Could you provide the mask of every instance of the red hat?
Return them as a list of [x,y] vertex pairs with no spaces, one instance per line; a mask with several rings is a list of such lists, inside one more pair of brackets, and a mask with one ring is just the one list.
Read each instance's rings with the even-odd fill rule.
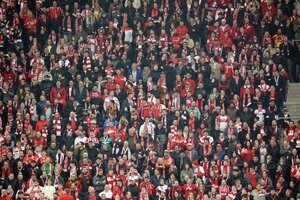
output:
[[102,168],[98,168],[97,171],[97,173],[103,172],[103,169]]
[[199,165],[199,164],[198,160],[195,160],[191,163],[197,166]]

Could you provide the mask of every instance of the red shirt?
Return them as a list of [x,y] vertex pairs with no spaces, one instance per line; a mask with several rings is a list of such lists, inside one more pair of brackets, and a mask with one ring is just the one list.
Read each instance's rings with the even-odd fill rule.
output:
[[184,191],[184,193],[185,198],[186,200],[191,192],[195,195],[197,191],[197,187],[193,184],[190,185],[186,184],[182,186],[182,190]]
[[188,32],[188,28],[184,25],[183,26],[179,25],[177,28],[177,31],[180,38],[184,37]]
[[115,84],[119,84],[120,86],[121,91],[123,89],[124,89],[126,81],[126,80],[125,76],[121,75],[115,75],[114,78]]
[[0,197],[0,200],[12,200],[12,197],[8,195],[7,195],[3,197]]
[[[61,15],[62,11],[59,7],[53,8],[55,7],[50,7],[49,10],[49,16],[50,20],[54,20],[59,18]],[[57,14],[57,18],[55,18],[55,14]]]
[[39,132],[41,131],[44,124],[46,124],[48,129],[49,129],[50,125],[49,121],[45,120],[43,121],[38,121],[36,125],[36,131]]
[[146,187],[146,189],[148,193],[148,194],[153,195],[155,194],[155,186],[150,182],[145,182],[145,181],[141,183],[140,186],[140,191],[142,187]]
[[181,36],[180,38],[180,36],[172,36],[170,40],[176,50],[179,49],[180,45]]
[[116,84],[114,81],[113,83],[109,83],[105,84],[105,89],[107,89],[109,91],[115,91],[116,89]]
[[59,200],[74,200],[74,197],[72,195],[68,194],[64,194],[60,196]]

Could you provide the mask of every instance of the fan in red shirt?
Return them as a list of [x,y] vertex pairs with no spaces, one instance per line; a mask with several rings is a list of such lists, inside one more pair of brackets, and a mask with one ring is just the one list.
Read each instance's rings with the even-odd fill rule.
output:
[[162,113],[165,108],[165,107],[164,105],[160,103],[160,99],[156,99],[156,103],[154,104],[152,108],[152,112],[154,116],[154,119],[158,120],[162,114]]
[[196,88],[196,84],[194,80],[192,79],[192,75],[189,73],[186,74],[186,78],[182,83],[181,87],[183,90],[187,82],[188,83],[189,83],[191,87],[191,92],[193,96],[194,93]]
[[123,90],[125,86],[126,81],[126,77],[125,76],[121,74],[121,70],[119,69],[116,70],[116,75],[114,75],[113,80],[114,78],[114,83],[117,84],[121,85],[120,86],[120,89]]
[[112,64],[111,60],[109,58],[107,61],[107,66],[105,68],[105,74],[108,78],[108,76],[113,76],[115,72],[115,68]]
[[100,91],[98,91],[98,88],[95,84],[95,87],[94,85],[92,89],[89,93],[89,97],[90,99],[97,98],[101,98],[101,96],[102,96]]
[[114,197],[118,195],[118,196],[123,197],[123,183],[122,179],[117,179],[116,181],[116,185],[114,186],[112,191],[113,193],[113,195]]
[[37,30],[37,20],[31,12],[30,13],[28,18],[25,22],[25,27],[27,28],[27,32],[30,34],[35,34]]
[[229,60],[228,58],[227,63],[225,63],[222,65],[224,73],[226,77],[226,79],[228,79],[232,78],[234,72],[235,66],[232,62],[230,58]]
[[228,35],[231,31],[231,27],[226,23],[226,19],[222,19],[221,21],[221,25],[218,30],[220,35],[221,40],[225,35],[227,33]]
[[50,92],[50,101],[53,102],[54,102],[55,98],[56,100],[58,96],[58,94],[60,94],[60,98],[65,100],[67,96],[67,94],[65,88],[61,86],[61,82],[59,81],[57,81],[56,84],[56,86],[52,87],[51,91]]
[[180,44],[181,38],[176,31],[175,31],[173,35],[171,36],[170,40],[170,44],[174,46],[172,47],[176,48],[174,49],[178,51],[180,47]]
[[265,1],[261,1],[261,9],[264,16],[267,12],[272,16],[274,16],[276,14],[276,10],[273,0],[267,0]]
[[62,194],[59,198],[59,200],[74,200],[74,197],[70,194],[70,190],[67,188],[65,190],[65,194]]
[[223,37],[221,37],[220,43],[227,51],[231,49],[233,44],[232,39],[228,36],[230,36],[228,32],[225,32]]
[[256,150],[253,148],[251,148],[251,143],[249,141],[246,143],[246,147],[244,147],[241,151],[240,157],[241,156],[243,160],[243,161],[248,162],[250,162],[253,158],[253,157],[255,154]]
[[177,26],[177,31],[180,38],[184,37],[188,32],[188,30],[187,26],[185,26],[183,21],[180,21],[179,26]]
[[229,80],[226,79],[226,75],[224,73],[221,77],[221,81],[219,81],[218,86],[219,89],[222,90],[226,91],[229,90],[230,84]]
[[42,137],[41,132],[37,132],[35,137],[32,142],[32,143],[34,146],[35,147],[42,146],[44,149],[47,148],[47,142],[45,137]]
[[1,191],[1,195],[0,200],[13,200],[13,198],[9,195],[7,194],[7,190],[3,189]]
[[216,43],[216,42],[218,39],[216,36],[215,32],[212,32],[208,37],[206,44],[206,50],[209,52],[213,51],[212,50],[212,49]]
[[295,134],[298,130],[298,128],[294,126],[294,122],[292,121],[289,122],[289,127],[284,130],[284,131],[285,138],[286,136],[291,143],[292,141],[293,143]]
[[114,125],[112,121],[109,122],[107,128],[106,126],[104,131],[107,131],[108,135],[114,140],[115,140],[116,135],[118,132],[118,128],[115,126]]
[[108,75],[107,77],[108,81],[105,85],[105,89],[107,89],[109,91],[115,91],[116,89],[116,85],[115,81],[112,76]]
[[193,184],[191,179],[188,179],[186,185],[185,183],[182,187],[182,189],[184,193],[185,199],[187,199],[190,193],[193,193],[195,197],[197,191],[197,187]]
[[74,173],[70,175],[72,176],[71,177],[67,183],[66,182],[65,188],[66,188],[70,189],[72,186],[74,184],[78,190],[79,191],[83,190],[82,189],[82,185],[80,181],[76,178],[76,174]]
[[255,31],[254,26],[249,22],[249,18],[247,17],[246,16],[244,23],[244,29],[246,34],[251,41],[254,37],[255,33]]
[[53,1],[52,7],[50,7],[48,11],[49,11],[49,17],[50,21],[55,20],[60,17],[62,13],[62,9],[61,8],[57,6],[57,1]]
[[141,183],[139,187],[140,187],[140,192],[144,186],[145,187],[148,194],[151,195],[155,195],[156,191],[155,190],[155,186],[149,181],[150,179],[148,175],[145,175],[143,183],[142,181]]
[[2,175],[1,178],[3,179],[7,179],[11,171],[11,169],[10,169],[8,161],[5,161],[3,165],[1,175]]
[[50,124],[48,120],[47,121],[44,115],[41,115],[40,119],[41,120],[37,122],[36,127],[36,131],[39,132],[42,130],[44,125],[46,125],[49,131]]

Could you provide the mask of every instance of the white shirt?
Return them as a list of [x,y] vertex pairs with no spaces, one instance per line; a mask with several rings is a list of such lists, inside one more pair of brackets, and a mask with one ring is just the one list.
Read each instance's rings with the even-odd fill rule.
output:
[[54,186],[43,186],[45,187],[41,187],[43,194],[44,192],[45,197],[46,197],[51,200],[53,199],[54,194],[56,191]]
[[87,139],[87,137],[83,136],[85,137],[76,137],[74,143],[75,148],[77,144],[81,142],[86,143]]
[[257,108],[254,113],[255,113],[255,114],[259,119],[260,121],[264,121],[264,115],[266,112],[263,108],[260,112]]
[[149,134],[154,137],[154,131],[155,125],[153,123],[149,122],[150,123],[146,124],[145,123],[141,125],[139,131],[139,135],[142,136],[142,133],[147,131],[148,133]]
[[117,97],[113,96],[115,97],[111,97],[109,96],[105,98],[103,107],[104,107],[105,112],[107,108],[109,105],[111,100],[113,100],[117,106],[118,111],[120,108],[120,103]]
[[110,190],[106,192],[105,190],[103,191],[99,194],[100,198],[102,194],[105,194],[106,196],[106,198],[111,199],[113,195],[112,191]]

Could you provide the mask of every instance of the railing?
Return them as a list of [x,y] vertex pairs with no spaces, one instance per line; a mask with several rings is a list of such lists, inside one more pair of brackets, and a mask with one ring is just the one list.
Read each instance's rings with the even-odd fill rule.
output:
[[297,116],[293,117],[280,117],[276,119],[276,121],[281,120],[295,119],[300,119],[300,116]]

